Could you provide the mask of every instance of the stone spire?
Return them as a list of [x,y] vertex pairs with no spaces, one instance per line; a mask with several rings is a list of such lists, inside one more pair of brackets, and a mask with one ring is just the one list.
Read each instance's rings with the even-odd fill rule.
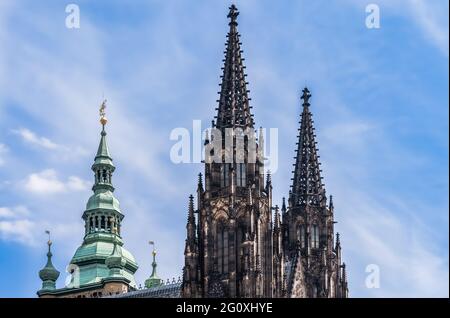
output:
[[287,211],[285,197],[283,197],[282,200],[282,207],[281,209],[283,217],[284,217],[284,216]]
[[237,30],[237,18],[239,13],[234,3],[229,9],[228,17],[230,20],[229,24],[230,28],[227,39],[224,63],[221,87],[220,96],[218,102],[218,114],[216,118],[216,122],[214,126],[219,129],[240,127],[244,129],[248,127],[253,127],[254,122],[250,111],[249,100],[247,86],[245,70],[243,63],[244,59],[242,55],[243,52],[240,47],[240,36]]
[[294,173],[291,198],[292,204],[296,206],[312,205],[313,206],[321,206],[325,204],[326,200],[324,187],[322,183],[321,173],[318,152],[316,146],[312,115],[309,109],[310,104],[309,101],[311,97],[309,90],[305,87],[302,92],[303,110],[301,117],[299,133],[294,168]]
[[194,245],[195,247],[196,239],[196,222],[194,212],[195,214],[194,207],[194,201],[193,203],[194,198],[193,195],[190,195],[189,198],[188,212],[187,229],[187,237],[186,246],[187,250],[189,248],[190,252],[194,252],[195,250]]
[[42,287],[38,294],[42,292],[51,291],[55,290],[56,286],[56,282],[60,274],[61,273],[57,270],[56,270],[52,263],[52,258],[51,247],[52,243],[50,239],[50,232],[46,230],[46,234],[47,232],[49,238],[47,243],[48,247],[47,258],[47,262],[44,268],[39,271],[39,276],[42,281]]

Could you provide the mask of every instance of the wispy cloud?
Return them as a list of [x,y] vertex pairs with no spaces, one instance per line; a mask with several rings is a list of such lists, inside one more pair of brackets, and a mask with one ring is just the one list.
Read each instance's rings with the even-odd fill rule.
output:
[[18,206],[14,207],[0,207],[0,239],[9,241],[13,241],[21,243],[27,245],[34,245],[33,233],[34,229],[34,222],[30,221],[28,217],[30,216],[29,210],[24,206]]
[[20,205],[21,206],[11,207],[0,207],[0,218],[6,219],[4,218],[13,219],[20,217],[28,216],[31,214],[30,213],[27,207]]
[[[24,141],[30,145],[43,149],[57,152],[58,158],[62,159],[69,157],[75,158],[79,156],[85,156],[88,152],[80,146],[75,147],[71,147],[64,145],[56,143],[48,138],[46,137],[37,135],[36,133],[26,128],[21,128],[17,129],[13,129],[11,132],[21,137],[23,141]],[[61,158],[61,153],[64,156]]]
[[449,32],[448,1],[439,2],[435,1],[415,0],[410,0],[409,8],[411,9],[412,15],[417,23],[421,28],[426,37],[446,56],[449,57]]
[[50,150],[56,149],[62,147],[53,142],[49,139],[45,137],[38,136],[33,132],[28,129],[24,128],[19,128],[21,129],[13,130],[12,132],[19,135],[27,142],[33,145],[38,145],[36,146],[42,147],[46,149],[52,149]]
[[[64,7],[40,6],[10,1],[9,10],[0,0],[0,42],[9,44],[0,51],[0,99],[7,101],[0,106],[0,126],[8,131],[15,130],[31,151],[26,156],[16,155],[13,169],[0,169],[1,177],[9,182],[0,184],[0,197],[13,206],[22,201],[33,208],[29,216],[11,218],[13,208],[3,208],[2,238],[10,240],[17,236],[25,244],[35,239],[46,241],[42,231],[50,228],[55,238],[55,255],[60,256],[59,269],[68,263],[84,232],[80,215],[87,197],[88,183],[78,176],[88,176],[92,161],[78,155],[71,165],[60,162],[62,158],[75,155],[77,144],[94,157],[99,137],[97,110],[103,91],[108,99],[108,143],[117,168],[114,181],[125,216],[123,230],[126,246],[137,258],[141,267],[136,276],[142,281],[148,277],[151,268],[147,240],[157,241],[162,276],[178,275],[182,269],[187,195],[195,189],[197,166],[175,166],[169,162],[169,133],[172,128],[191,125],[191,120],[201,116],[207,123],[212,118],[227,23],[226,18],[227,2],[205,2],[200,5],[178,1],[151,3],[139,8],[138,17],[116,24],[113,17],[105,23],[87,3],[81,5],[82,23],[78,31],[63,28]],[[240,25],[257,124],[280,128],[280,156],[287,162],[292,161],[298,124],[300,85],[308,84],[313,92],[313,107],[327,191],[335,195],[337,225],[343,233],[344,257],[348,264],[352,296],[377,296],[432,295],[431,284],[437,284],[435,277],[444,276],[448,265],[442,246],[448,247],[448,240],[441,239],[427,247],[429,215],[442,216],[445,198],[430,199],[433,193],[426,177],[437,180],[443,170],[436,170],[436,157],[417,146],[417,138],[398,134],[396,127],[430,130],[422,122],[412,121],[408,114],[419,113],[417,102],[404,97],[415,93],[430,102],[435,92],[428,73],[418,85],[409,80],[422,74],[414,61],[423,61],[435,49],[417,52],[431,42],[442,48],[442,23],[438,23],[438,30],[426,19],[414,16],[406,1],[382,1],[382,30],[374,32],[360,31],[364,24],[364,6],[356,13],[330,1],[298,1],[273,7],[272,1],[242,1]],[[368,292],[364,286],[364,268],[369,262],[381,265],[382,289]],[[275,177],[274,202],[286,195],[291,175],[288,168],[280,168]],[[391,35],[398,25],[387,26],[387,15],[411,29],[420,28],[423,32],[409,42],[401,42],[415,33]],[[418,200],[405,208],[393,203],[387,195],[391,193],[400,201]],[[17,145],[7,143],[9,150],[4,167],[12,161]],[[436,295],[445,295],[444,282],[435,289]],[[445,233],[445,219],[435,227]],[[64,200],[54,200],[53,194],[64,194]],[[37,270],[42,263],[30,265],[30,271]],[[434,8],[427,18],[435,21]],[[402,64],[404,54],[412,63]],[[115,7],[105,4],[103,13]],[[385,50],[395,47],[391,57]],[[416,186],[411,192],[401,189]],[[407,117],[399,126],[397,119]],[[45,160],[57,159],[47,166]],[[407,267],[413,268],[412,280]],[[430,114],[435,104],[429,103]],[[427,115],[421,110],[420,119]]]
[[27,178],[24,182],[24,187],[27,191],[35,194],[42,195],[61,193],[71,191],[83,191],[89,189],[90,182],[83,180],[76,176],[70,176],[67,181],[62,181],[59,179],[56,171],[52,169],[47,169],[37,173],[33,173],[27,177]]

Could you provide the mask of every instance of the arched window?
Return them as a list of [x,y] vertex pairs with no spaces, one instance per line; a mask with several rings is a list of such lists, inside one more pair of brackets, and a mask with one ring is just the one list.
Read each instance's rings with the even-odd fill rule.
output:
[[221,187],[227,187],[229,184],[229,164],[222,164],[220,168],[221,174]]
[[228,233],[224,225],[223,224],[219,224],[217,232],[217,249],[218,269],[219,273],[223,274],[228,272]]
[[319,229],[318,225],[314,224],[312,227],[312,236],[311,247],[314,248],[319,248]]
[[245,163],[238,163],[237,165],[236,172],[237,186],[240,187],[245,187],[246,185],[246,167]]
[[306,235],[305,226],[302,224],[298,226],[297,231],[297,238],[300,244],[300,247],[303,248],[305,247],[306,239]]

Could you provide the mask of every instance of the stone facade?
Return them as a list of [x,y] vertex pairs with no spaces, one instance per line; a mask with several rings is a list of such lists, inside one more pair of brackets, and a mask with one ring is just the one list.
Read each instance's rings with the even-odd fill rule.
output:
[[[311,95],[306,87],[302,94],[303,105],[298,146],[295,162],[294,177],[287,207],[283,198],[281,212],[272,202],[272,185],[270,173],[264,179],[263,134],[255,141],[256,161],[250,161],[252,134],[255,128],[250,106],[237,25],[238,10],[232,5],[228,16],[230,29],[227,39],[220,96],[218,102],[218,113],[211,128],[211,134],[216,131],[216,136],[206,137],[204,177],[200,174],[197,191],[197,206],[195,210],[193,195],[189,199],[185,261],[183,275],[182,296],[188,297],[348,297],[345,264],[341,264],[341,249],[339,238],[334,243],[334,209],[331,196],[328,206],[320,171],[312,118],[309,101]],[[222,141],[210,147],[217,136],[230,136],[231,142]],[[238,147],[238,138],[243,138],[242,148]],[[210,160],[214,156],[220,160]]]

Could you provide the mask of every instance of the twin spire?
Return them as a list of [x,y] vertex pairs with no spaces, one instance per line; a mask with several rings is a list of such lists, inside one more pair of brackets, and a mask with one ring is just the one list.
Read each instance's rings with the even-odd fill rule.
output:
[[307,87],[302,90],[303,110],[301,116],[299,133],[295,159],[293,183],[290,195],[290,203],[294,206],[301,206],[306,205],[321,206],[326,204],[325,190],[322,181],[318,151],[316,145],[314,129],[313,124],[312,115],[309,109],[311,94]]
[[227,39],[224,63],[221,87],[220,96],[218,102],[218,113],[216,117],[215,127],[219,129],[232,128],[253,128],[254,123],[249,103],[250,99],[248,94],[245,70],[243,63],[244,59],[242,55],[243,52],[240,47],[240,36],[237,30],[237,18],[239,13],[234,3],[230,8],[228,16],[230,29],[227,35]]

